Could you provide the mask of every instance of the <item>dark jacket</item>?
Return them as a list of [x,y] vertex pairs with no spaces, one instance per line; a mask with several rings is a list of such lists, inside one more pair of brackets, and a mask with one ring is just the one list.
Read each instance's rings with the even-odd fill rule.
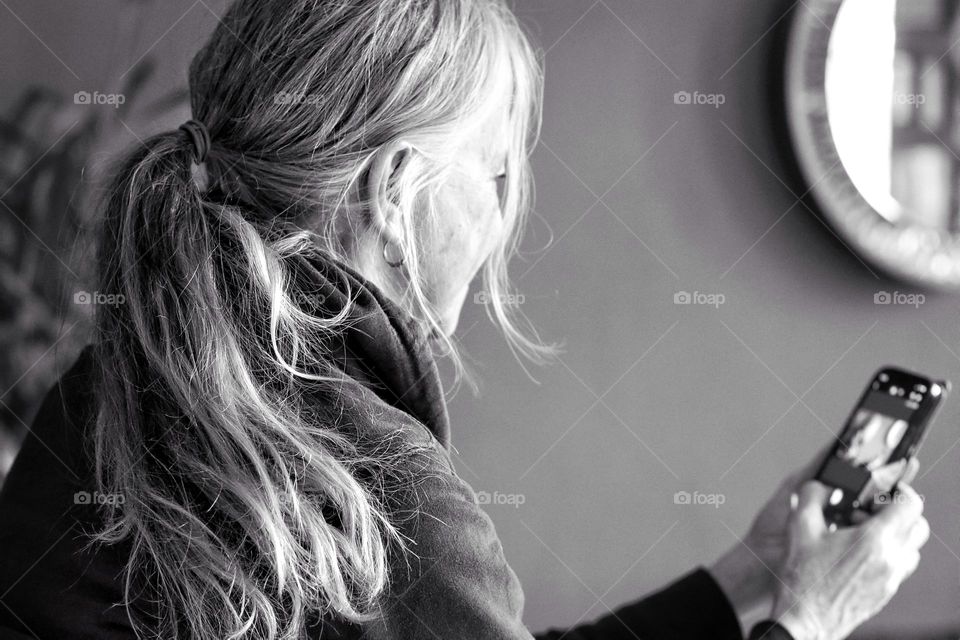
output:
[[[304,270],[327,310],[334,310],[346,301],[346,284],[358,295],[353,325],[344,329],[336,347],[344,372],[355,382],[348,391],[363,401],[385,433],[400,431],[426,445],[429,453],[413,521],[405,524],[403,533],[411,537],[415,561],[394,572],[383,623],[392,639],[486,640],[577,640],[742,639],[739,624],[724,594],[706,571],[698,569],[658,592],[588,624],[532,636],[522,622],[523,594],[518,580],[507,561],[491,520],[481,509],[471,488],[456,475],[449,458],[450,432],[442,388],[428,340],[417,324],[358,274],[344,265],[327,261]],[[0,637],[128,639],[133,637],[123,600],[124,547],[86,547],[86,533],[100,524],[87,433],[95,406],[94,372],[97,365],[92,348],[88,347],[48,394],[0,494]],[[326,620],[310,631],[314,638],[360,638],[362,629]],[[784,630],[756,629],[750,638],[790,639]]]

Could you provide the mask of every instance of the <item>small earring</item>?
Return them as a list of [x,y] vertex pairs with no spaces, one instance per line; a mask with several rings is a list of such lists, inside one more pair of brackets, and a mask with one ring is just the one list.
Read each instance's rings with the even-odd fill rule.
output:
[[383,252],[384,259],[389,266],[395,268],[401,267],[405,262],[406,257],[402,249],[398,243],[391,242],[389,239],[384,239]]

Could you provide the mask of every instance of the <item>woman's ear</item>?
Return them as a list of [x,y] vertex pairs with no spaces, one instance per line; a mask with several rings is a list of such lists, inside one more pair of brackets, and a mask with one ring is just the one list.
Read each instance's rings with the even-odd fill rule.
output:
[[375,152],[367,176],[366,193],[368,202],[370,221],[372,227],[384,241],[398,245],[402,245],[403,229],[402,212],[397,204],[391,200],[390,187],[397,174],[412,152],[410,143],[399,141],[385,146]]

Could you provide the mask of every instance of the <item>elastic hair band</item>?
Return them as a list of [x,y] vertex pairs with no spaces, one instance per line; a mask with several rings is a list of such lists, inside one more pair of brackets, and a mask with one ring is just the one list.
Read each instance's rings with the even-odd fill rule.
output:
[[190,119],[178,128],[186,131],[190,137],[193,148],[193,157],[196,164],[199,165],[205,162],[211,143],[209,131],[203,123],[193,119]]

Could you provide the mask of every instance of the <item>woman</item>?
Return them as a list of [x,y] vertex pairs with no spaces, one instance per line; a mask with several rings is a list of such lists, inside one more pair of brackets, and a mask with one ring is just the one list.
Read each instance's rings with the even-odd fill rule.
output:
[[[516,318],[505,270],[522,224],[529,186],[527,157],[539,120],[540,75],[534,52],[502,0],[237,0],[190,68],[193,119],[179,130],[154,136],[122,162],[105,208],[98,291],[123,295],[124,304],[98,307],[96,340],[49,396],[0,496],[0,621],[11,637],[168,638],[531,638],[521,621],[523,597],[491,524],[449,462],[449,423],[433,357],[457,354],[450,342],[470,281],[482,267],[492,315],[517,353],[539,361],[550,353]],[[669,587],[592,624],[538,638],[742,638],[741,625],[761,614],[751,638],[839,639],[880,608],[915,566],[928,530],[916,494],[904,485],[901,499],[858,527],[829,533],[821,516],[825,488],[800,474],[788,480],[758,517],[749,535],[709,570],[698,569]]]

